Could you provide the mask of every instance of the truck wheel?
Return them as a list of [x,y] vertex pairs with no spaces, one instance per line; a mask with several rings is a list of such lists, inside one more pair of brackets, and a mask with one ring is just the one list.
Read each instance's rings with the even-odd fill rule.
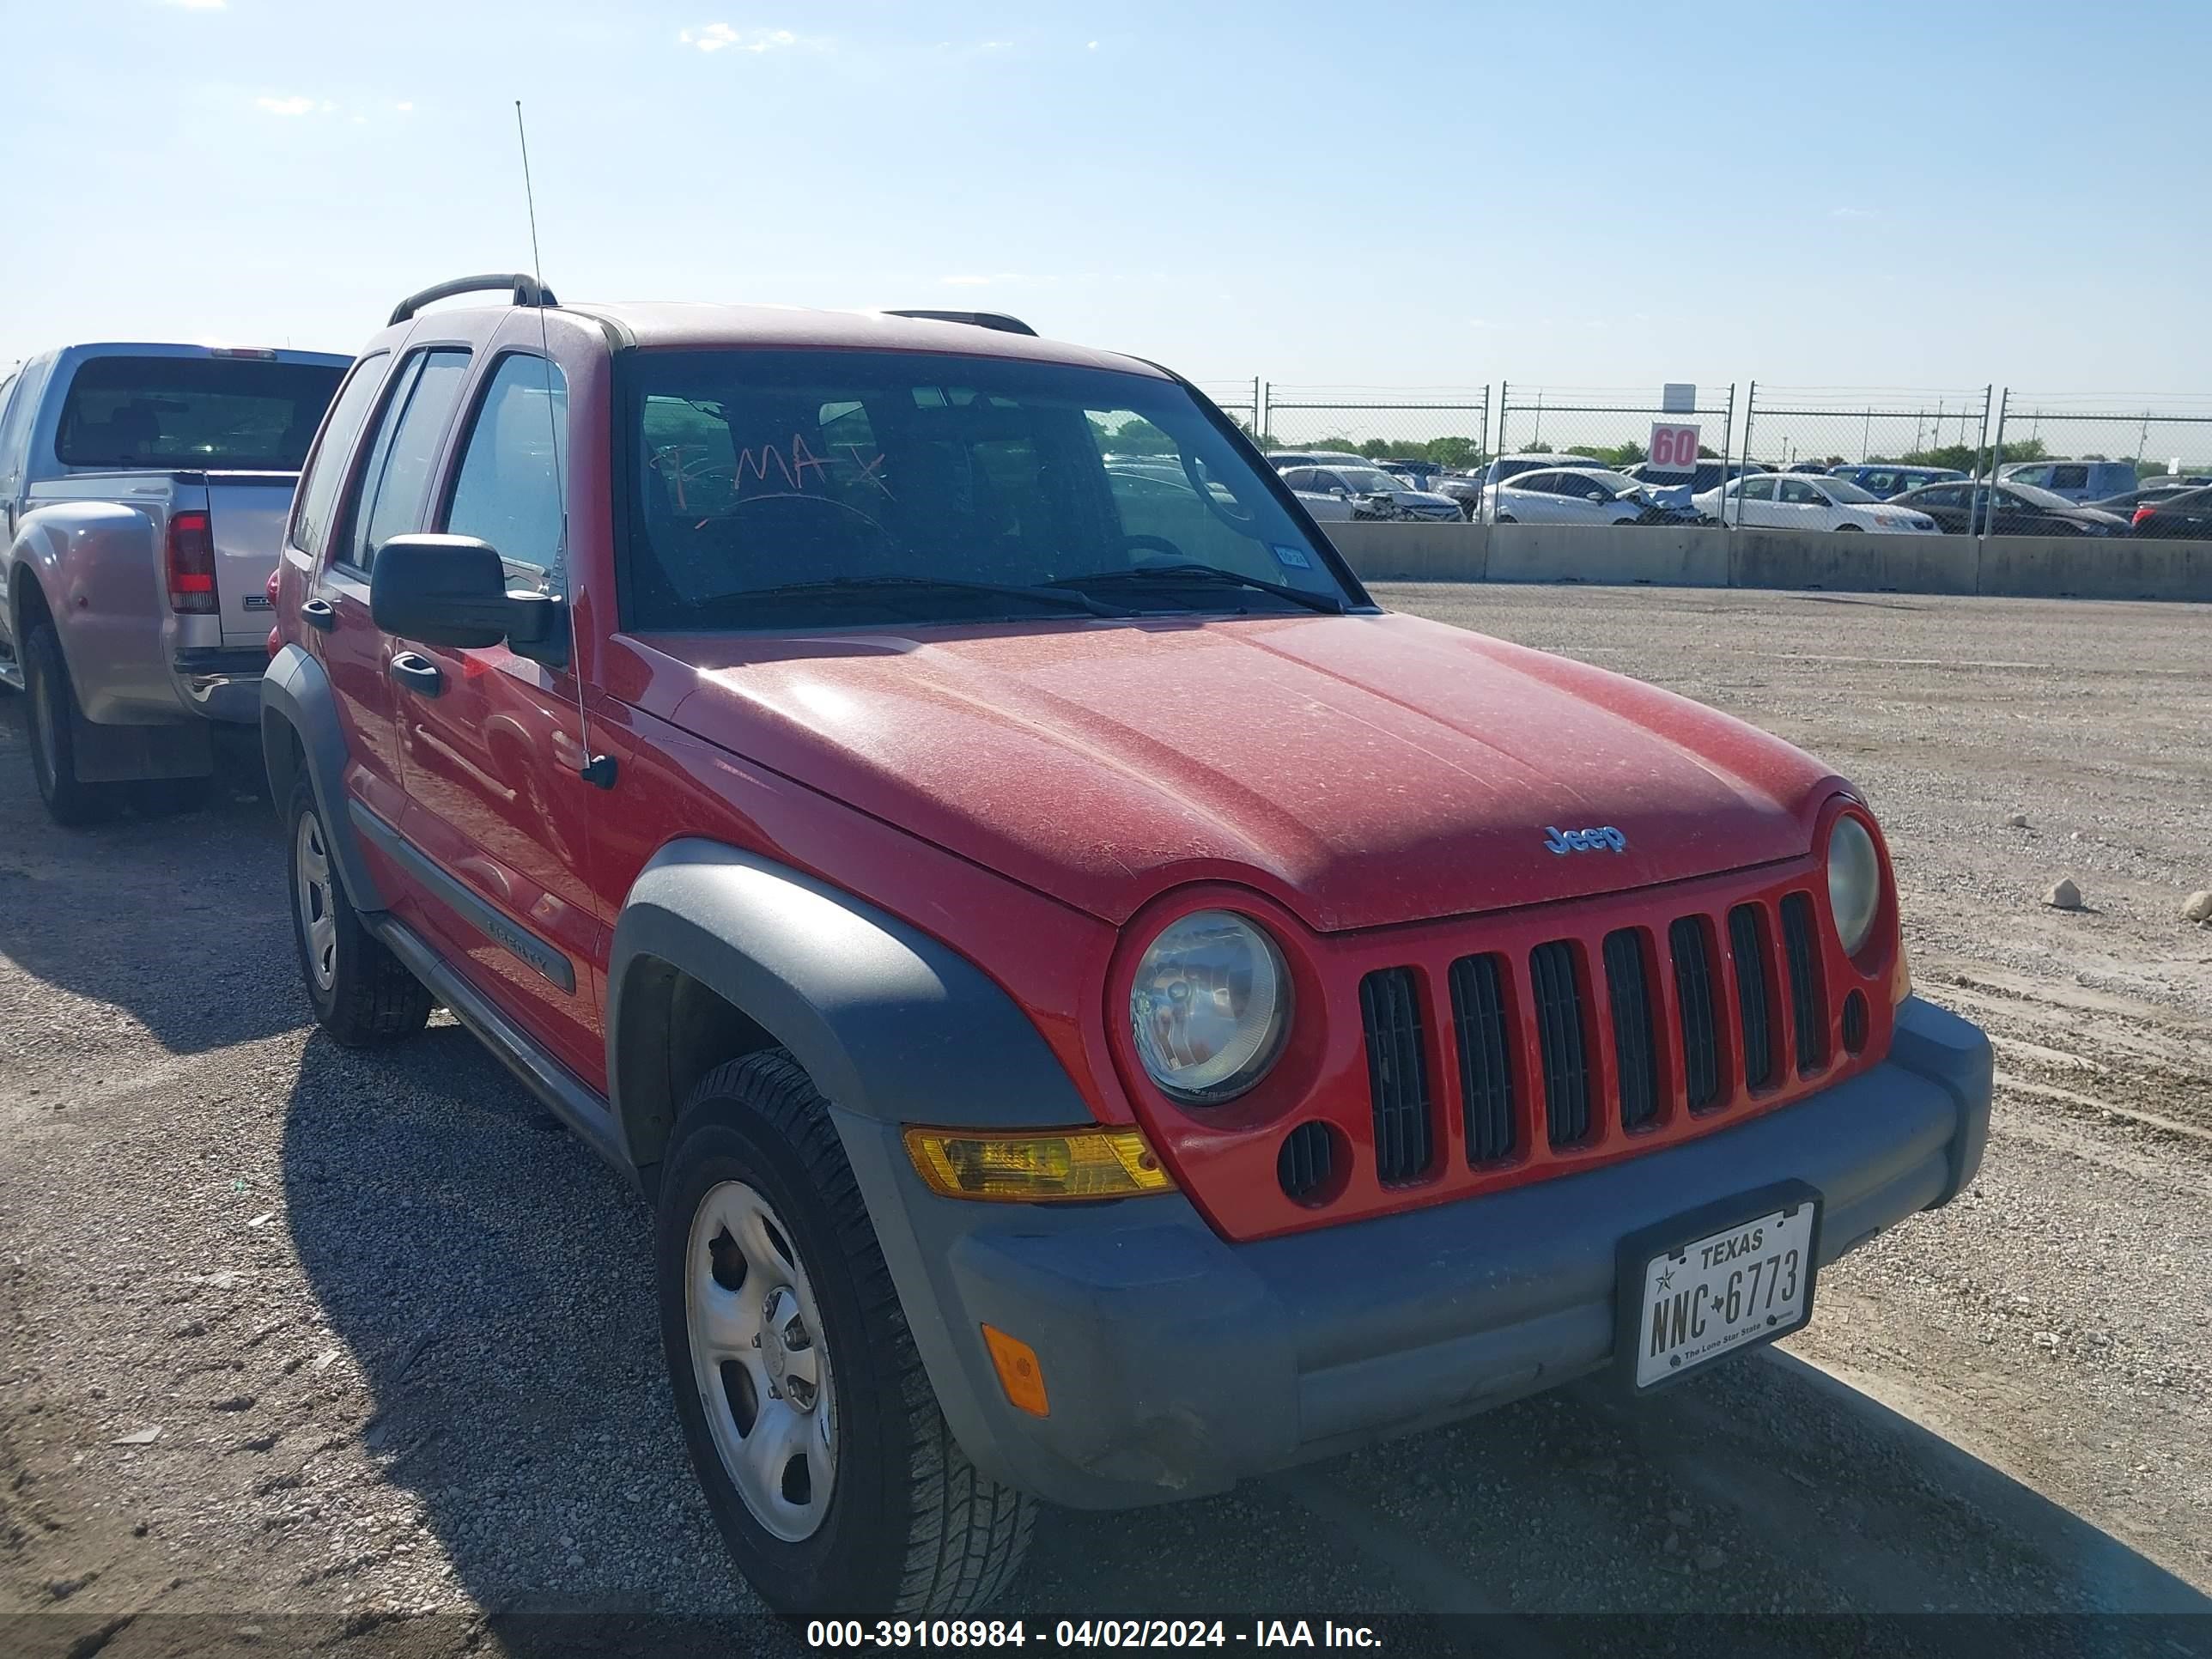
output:
[[710,1506],[736,1564],[767,1602],[790,1617],[963,1616],[985,1607],[1010,1582],[1028,1545],[1036,1501],[975,1470],[948,1431],[914,1345],[869,1218],[822,1097],[795,1060],[779,1048],[721,1066],[702,1079],[684,1108],[664,1169],[656,1219],[655,1261],[664,1345],[684,1438]]
[[116,786],[81,782],[75,773],[73,724],[77,708],[67,667],[51,621],[42,617],[29,629],[23,652],[23,672],[28,702],[28,748],[39,793],[53,821],[68,828],[87,825],[110,817],[122,803]]
[[412,1035],[426,1024],[433,1003],[428,989],[362,925],[348,899],[330,851],[330,841],[311,784],[304,775],[296,782],[289,807],[295,939],[304,980],[318,1019],[332,1040],[347,1048],[369,1047]]

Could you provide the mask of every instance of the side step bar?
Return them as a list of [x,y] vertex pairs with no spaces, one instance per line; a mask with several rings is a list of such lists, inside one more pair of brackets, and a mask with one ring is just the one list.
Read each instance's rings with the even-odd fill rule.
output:
[[491,1050],[543,1104],[626,1178],[634,1189],[643,1190],[640,1173],[626,1158],[610,1106],[552,1057],[457,974],[424,940],[387,913],[361,919],[440,1002]]

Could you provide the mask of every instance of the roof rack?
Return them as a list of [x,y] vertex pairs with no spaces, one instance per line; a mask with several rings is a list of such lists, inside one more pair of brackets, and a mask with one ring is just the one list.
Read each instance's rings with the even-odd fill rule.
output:
[[908,318],[960,323],[1010,333],[1035,337],[1037,331],[1021,319],[1000,313],[933,309],[890,309],[883,314]]
[[424,305],[459,295],[505,289],[511,291],[514,304],[519,307],[557,306],[558,302],[551,290],[543,286],[535,276],[524,273],[474,275],[453,279],[409,295],[395,307],[388,320],[387,326],[410,321]]

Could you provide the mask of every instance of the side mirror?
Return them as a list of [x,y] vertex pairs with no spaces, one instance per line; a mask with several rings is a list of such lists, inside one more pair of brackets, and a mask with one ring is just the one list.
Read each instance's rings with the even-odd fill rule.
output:
[[1349,499],[1352,492],[1346,486],[1339,485],[1332,488],[1329,493],[1334,496],[1340,499]]
[[434,534],[411,534],[392,538],[375,549],[371,570],[371,611],[374,624],[383,632],[432,645],[459,648],[485,648],[505,642],[518,654],[557,667],[567,661],[568,644],[562,602],[550,596],[508,588],[503,561],[490,545],[475,538]]

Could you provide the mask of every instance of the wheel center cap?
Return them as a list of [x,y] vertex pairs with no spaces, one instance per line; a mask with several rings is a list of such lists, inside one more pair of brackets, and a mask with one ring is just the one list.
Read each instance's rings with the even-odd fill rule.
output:
[[780,1388],[787,1382],[792,1349],[807,1346],[810,1340],[803,1324],[797,1298],[788,1285],[772,1291],[763,1307],[762,1361],[772,1382]]

